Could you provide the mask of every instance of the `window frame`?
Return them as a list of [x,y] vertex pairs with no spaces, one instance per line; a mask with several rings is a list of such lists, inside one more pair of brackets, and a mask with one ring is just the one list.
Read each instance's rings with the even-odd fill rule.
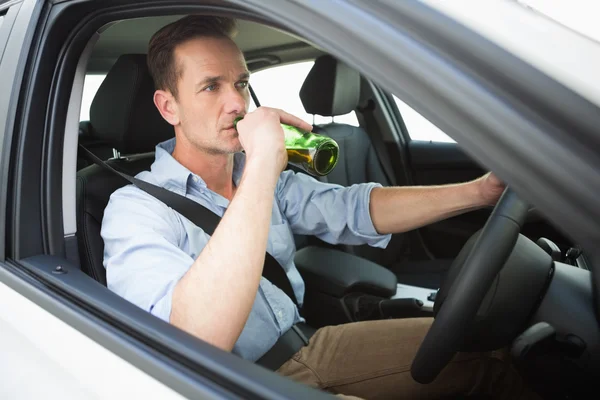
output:
[[[6,88],[0,95],[0,121],[4,122],[0,127],[0,188],[4,189],[0,191],[0,262],[6,259],[7,230],[9,226],[7,208],[10,201],[7,190],[9,179],[9,168],[11,157],[10,151],[12,146],[13,130],[16,124],[17,106],[21,94],[21,84],[26,66],[26,59],[22,51],[23,47],[28,45],[30,40],[29,33],[31,29],[29,23],[36,20],[40,9],[32,2],[10,1],[1,5],[0,8],[4,14],[2,24],[0,28],[0,87]],[[15,57],[3,57],[7,51]]]
[[[411,107],[400,98],[392,94],[389,94],[393,101],[392,102],[403,122],[405,129],[407,141],[419,141],[437,143],[456,143],[456,141],[441,129],[434,124],[425,117]],[[400,102],[406,107],[410,109],[409,114],[413,113],[420,119],[419,123],[424,124],[422,123],[428,124],[427,129],[434,129],[440,134],[445,135],[445,140],[436,140],[432,137],[428,138],[423,138],[413,137],[410,132],[416,129],[414,123],[411,122],[411,118],[407,118],[406,110],[402,110],[398,103]]]
[[92,95],[90,101],[86,111],[88,116],[87,120],[84,117],[83,119],[81,114],[84,110],[84,98],[86,87],[86,81],[88,78],[88,76],[102,76],[102,82],[106,76],[106,74],[96,73],[85,73],[83,86],[81,100],[81,105],[80,109],[79,120],[80,122],[89,121],[89,114],[91,106],[91,103],[100,86],[102,83],[101,81],[100,84],[96,90]]

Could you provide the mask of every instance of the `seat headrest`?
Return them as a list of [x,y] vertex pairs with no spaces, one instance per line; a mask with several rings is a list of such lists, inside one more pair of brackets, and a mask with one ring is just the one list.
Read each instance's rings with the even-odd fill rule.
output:
[[162,118],[153,101],[154,85],[146,63],[146,54],[128,54],[120,56],[108,73],[98,90],[92,102],[90,110],[90,122],[94,131],[94,136],[107,142],[120,152],[124,154],[135,154],[154,151],[157,144],[174,136],[174,128]]
[[314,114],[324,116],[335,116],[347,114],[352,111],[358,106],[360,93],[360,74],[356,71],[329,55],[325,55],[316,59],[300,90],[300,97],[306,112],[310,114]]

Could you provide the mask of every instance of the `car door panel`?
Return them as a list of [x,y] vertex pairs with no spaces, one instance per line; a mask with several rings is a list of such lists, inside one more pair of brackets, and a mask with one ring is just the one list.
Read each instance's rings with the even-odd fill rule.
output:
[[[0,372],[4,383],[0,387],[0,399],[60,397],[62,399],[81,399],[86,398],[109,399],[124,397],[179,399],[185,398],[178,393],[101,345],[88,336],[46,310],[4,283],[0,280],[0,304],[10,304],[10,307],[0,307],[0,351],[3,361],[0,365]],[[30,384],[33,376],[36,384]],[[102,373],[102,379],[98,379],[98,374]],[[99,373],[90,373],[96,369]]]
[[471,175],[477,169],[483,171],[482,167],[477,168],[472,159],[465,153],[461,150],[457,143],[438,142],[430,141],[412,140],[409,144],[409,150],[411,163],[416,172],[420,172],[420,170],[428,170],[441,169],[447,167],[458,169],[470,170]]
[[[488,172],[476,163],[455,143],[411,140],[408,144],[408,157],[412,182],[418,185],[438,185],[469,181],[477,178]],[[435,256],[441,258],[455,257],[470,236],[483,227],[493,209],[489,207],[477,210],[431,224],[420,229],[423,240],[429,251]],[[523,234],[534,240],[544,237],[551,239],[564,249],[570,246],[569,240],[559,233],[557,229],[549,224],[539,213],[532,210],[522,231]]]
[[[408,144],[408,158],[411,169],[410,173],[413,183],[419,185],[437,185],[468,181],[477,178],[486,172],[479,166],[466,154],[460,148],[456,143],[410,140]],[[475,211],[428,225],[420,230],[425,244],[431,253],[440,258],[455,257],[468,239],[477,229],[481,228],[489,216],[491,209],[484,209]]]
[[[120,377],[132,376],[132,381],[124,392],[137,390],[138,384],[158,388],[154,393],[165,393],[160,398],[180,398],[180,394],[188,398],[272,398],[289,392],[288,398],[302,399],[307,398],[327,398],[326,394],[286,379],[263,368],[253,368],[250,362],[215,347],[154,316],[116,294],[81,271],[78,265],[58,256],[38,255],[5,265],[0,262],[0,290],[3,282],[14,290],[17,281],[23,295],[38,304],[37,308],[58,319],[66,329],[75,328],[85,340],[89,338],[94,340],[81,352],[88,355],[89,360],[78,367],[92,376],[78,381],[89,385],[89,389],[100,398],[114,398],[113,393],[99,390],[94,386],[97,382],[106,382],[98,379],[98,374],[89,373],[100,365],[114,365],[116,370],[124,370]],[[17,266],[32,276],[27,280],[32,284],[22,283],[11,273]],[[175,367],[165,357],[181,362],[187,368]],[[79,298],[81,302],[71,302],[57,299],[57,293],[68,299]],[[116,357],[106,362],[101,361],[109,357],[99,353],[105,350]],[[40,294],[35,285],[41,283],[47,288],[46,293]],[[261,382],[265,385],[246,386],[247,380]],[[143,327],[143,334],[135,334],[135,328]],[[218,382],[213,379],[214,374],[219,374]],[[124,329],[131,337],[121,334]],[[2,312],[0,312],[0,328],[2,325]],[[78,377],[79,372],[73,372],[74,377]],[[120,364],[130,365],[129,369]]]

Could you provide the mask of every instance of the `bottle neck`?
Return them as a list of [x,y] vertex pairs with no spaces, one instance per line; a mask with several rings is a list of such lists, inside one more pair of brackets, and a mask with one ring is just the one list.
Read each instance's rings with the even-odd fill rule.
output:
[[244,118],[240,116],[241,117],[236,117],[233,122],[234,128],[237,129],[237,123]]

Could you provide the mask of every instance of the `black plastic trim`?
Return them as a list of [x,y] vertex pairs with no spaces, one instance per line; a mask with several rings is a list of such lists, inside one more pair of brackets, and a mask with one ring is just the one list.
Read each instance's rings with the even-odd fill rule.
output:
[[408,172],[410,167],[409,156],[407,149],[407,144],[402,131],[406,129],[401,118],[396,113],[386,92],[372,82],[363,77],[362,78],[365,86],[372,95],[375,102],[375,107],[379,107],[380,118],[379,123],[389,123],[390,134],[393,138],[393,144],[384,139],[385,146],[392,151],[388,151],[393,161],[395,155],[399,159],[393,163],[393,167],[396,179],[400,186],[411,184],[411,178]]
[[[22,86],[28,84],[22,72],[27,68],[26,50],[32,40],[34,28],[29,22],[37,21],[41,8],[38,2],[30,0],[14,6],[15,12],[12,28],[4,52],[9,51],[12,57],[2,57],[2,71],[4,75],[0,77],[0,87],[6,88],[6,97],[0,98],[0,110],[7,115],[0,115],[0,120],[4,119],[4,129],[0,153],[0,169],[1,173],[0,180],[0,224],[5,224],[0,233],[0,260],[9,255],[14,244],[14,237],[9,233],[13,229],[18,230],[17,226],[11,225],[16,214],[9,212],[14,204],[18,204],[19,198],[11,194],[9,187],[14,184],[19,184],[15,180],[13,175],[16,170],[20,169],[21,165],[14,165],[13,155],[19,145],[18,141],[13,140],[13,132],[19,131],[20,123],[18,114],[22,100]],[[14,11],[9,10],[9,15]],[[38,238],[41,233],[37,232]]]
[[[12,135],[10,135],[12,125],[10,102],[15,98],[14,90],[11,92],[5,92],[4,97],[0,94],[0,115],[5,112],[8,114],[4,124],[4,130],[0,130],[0,160],[0,188],[6,187],[8,179],[8,168],[10,157],[9,151]],[[3,20],[0,26],[0,62],[2,61],[4,52],[13,27],[16,16],[20,8],[20,4],[14,3],[9,7],[6,3],[1,6],[6,7],[2,12]],[[7,204],[6,191],[1,189],[0,194],[0,260],[5,260],[5,254],[6,232],[5,222],[6,208]],[[0,77],[0,87],[8,87],[8,83],[9,77]]]
[[410,160],[410,167],[414,170],[420,170],[448,168],[475,168],[477,164],[463,151],[462,151],[457,143],[436,142],[424,141],[417,141],[413,140],[408,143],[408,148]]
[[392,297],[397,291],[397,277],[389,270],[368,260],[339,250],[317,246],[306,246],[298,251],[295,256],[295,263],[306,284],[307,290],[318,291],[331,296],[339,298],[351,292],[359,292],[384,297]]
[[[434,309],[435,319],[412,363],[411,374],[414,380],[423,384],[431,383],[448,363],[458,350],[465,336],[464,328],[470,325],[474,319],[493,283],[511,254],[519,237],[519,232],[527,214],[528,204],[520,199],[512,190],[506,189],[484,227],[472,246],[463,257],[459,256],[455,262],[463,264],[455,278],[444,283],[437,296]],[[451,270],[455,269],[459,264],[455,264]]]

